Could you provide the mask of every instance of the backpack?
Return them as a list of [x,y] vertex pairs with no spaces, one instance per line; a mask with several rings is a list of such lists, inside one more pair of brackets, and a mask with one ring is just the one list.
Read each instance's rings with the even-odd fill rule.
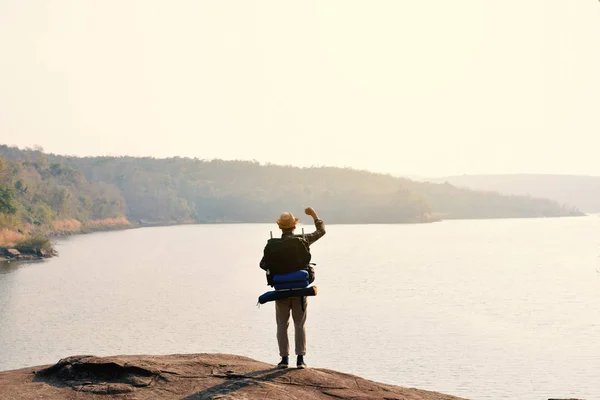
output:
[[271,276],[279,274],[283,274],[300,270],[306,268],[310,262],[311,256],[308,242],[300,237],[292,236],[281,238],[273,238],[268,240],[264,250],[264,257],[266,269],[270,271]]

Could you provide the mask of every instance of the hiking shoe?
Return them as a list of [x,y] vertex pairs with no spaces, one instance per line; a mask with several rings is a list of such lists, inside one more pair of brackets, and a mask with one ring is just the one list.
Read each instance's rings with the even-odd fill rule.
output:
[[289,364],[289,357],[287,356],[283,357],[282,357],[281,361],[277,364],[277,368],[279,368],[283,369],[288,368]]
[[308,368],[308,367],[304,361],[303,356],[304,355],[298,355],[297,358],[297,368],[299,369],[303,369]]

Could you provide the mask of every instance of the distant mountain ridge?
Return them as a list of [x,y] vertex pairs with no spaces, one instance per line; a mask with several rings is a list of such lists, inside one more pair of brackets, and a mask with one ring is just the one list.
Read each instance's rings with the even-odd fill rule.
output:
[[446,181],[455,186],[478,190],[494,191],[502,194],[538,197],[550,199],[562,204],[573,206],[586,213],[600,213],[600,177],[596,176],[540,174],[506,174],[504,175],[469,175],[451,176],[433,179],[428,181],[441,183]]

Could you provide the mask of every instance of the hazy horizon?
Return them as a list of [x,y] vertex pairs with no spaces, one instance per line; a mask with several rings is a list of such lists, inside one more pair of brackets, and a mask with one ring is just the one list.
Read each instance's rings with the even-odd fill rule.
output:
[[429,178],[467,174],[503,174],[522,173],[600,176],[600,165],[597,161],[600,99],[600,5],[597,1],[541,0],[499,2],[488,0],[474,0],[406,2],[310,1],[305,2],[135,1],[0,0],[0,141],[21,148],[37,145],[54,154],[85,156],[197,157],[203,159],[247,160],[284,165],[348,167],[403,176]]

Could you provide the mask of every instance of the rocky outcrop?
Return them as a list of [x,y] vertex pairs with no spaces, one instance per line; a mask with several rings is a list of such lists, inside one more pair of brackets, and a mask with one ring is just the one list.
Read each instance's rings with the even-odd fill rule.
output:
[[63,359],[53,366],[21,369],[12,371],[0,372],[0,398],[14,400],[47,399],[181,399],[190,400],[221,399],[259,400],[268,399],[313,400],[351,399],[356,400],[460,400],[460,398],[439,393],[378,383],[355,376],[325,369],[277,369],[272,365],[241,356],[218,354],[192,354],[186,355],[101,357],[87,356],[74,356]]
[[25,260],[36,260],[44,258],[48,258],[57,255],[56,251],[52,249],[48,250],[43,248],[31,248],[23,249],[19,250],[14,248],[8,248],[0,247],[0,261]]
[[21,253],[16,249],[6,249],[4,254],[10,257],[17,257],[21,255]]

